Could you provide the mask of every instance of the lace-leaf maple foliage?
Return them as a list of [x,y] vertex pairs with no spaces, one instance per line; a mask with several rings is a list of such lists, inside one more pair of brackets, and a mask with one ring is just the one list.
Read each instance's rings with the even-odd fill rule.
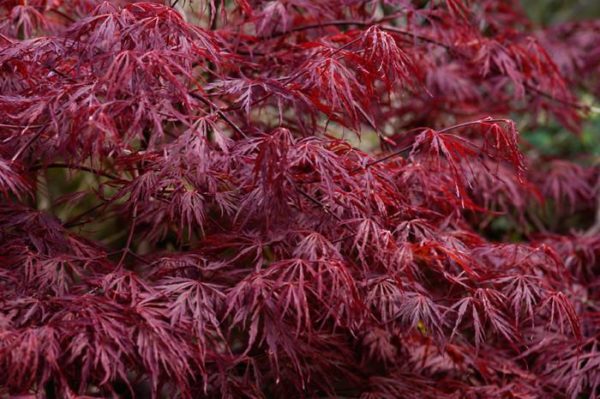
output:
[[[86,0],[7,0],[0,4],[0,394],[54,397],[233,397],[492,398],[598,397],[600,380],[599,235],[572,232],[591,227],[599,189],[599,169],[588,163],[538,157],[519,136],[515,119],[522,131],[550,119],[577,133],[587,109],[578,103],[578,93],[598,94],[600,26],[597,22],[567,24],[540,31],[527,19],[516,1],[436,1],[252,0],[160,3]],[[493,228],[499,220],[511,228]]]

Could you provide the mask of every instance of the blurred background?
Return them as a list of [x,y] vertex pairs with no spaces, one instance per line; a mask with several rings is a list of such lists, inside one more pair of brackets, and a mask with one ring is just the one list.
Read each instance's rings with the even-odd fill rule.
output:
[[[579,138],[575,138],[572,134],[559,127],[551,124],[524,133],[525,138],[543,155],[554,157],[560,157],[571,158],[583,153],[590,154],[598,160],[600,153],[600,115],[599,104],[585,93],[580,93],[583,101],[588,104],[592,104],[595,109],[590,113]],[[540,26],[548,26],[566,22],[591,20],[600,18],[600,0],[521,0],[521,3],[533,22]]]
[[600,0],[521,0],[521,2],[532,19],[538,24],[545,25],[575,20],[583,20],[596,18],[600,17]]

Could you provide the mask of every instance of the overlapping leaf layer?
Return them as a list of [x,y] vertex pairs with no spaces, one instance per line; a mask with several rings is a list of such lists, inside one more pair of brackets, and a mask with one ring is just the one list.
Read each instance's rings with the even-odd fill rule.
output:
[[[578,103],[578,93],[600,94],[600,24],[592,21],[537,30],[514,1],[446,1],[252,0],[161,3],[87,0],[5,0],[0,9],[0,395],[37,395],[41,397],[184,397],[537,398],[595,398],[600,396],[600,228],[593,222],[600,190],[600,171],[593,164],[547,159],[530,155],[513,120],[522,120],[526,129],[541,120],[554,120],[576,134],[588,109]],[[491,226],[500,220],[513,227],[500,233]]]

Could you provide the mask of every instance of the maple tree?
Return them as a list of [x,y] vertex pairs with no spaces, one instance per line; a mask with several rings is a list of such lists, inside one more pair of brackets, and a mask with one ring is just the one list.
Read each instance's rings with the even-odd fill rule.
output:
[[434,0],[430,1],[251,0],[162,3],[88,0],[5,0],[0,9],[0,394],[51,397],[334,397],[387,398],[600,398],[600,239],[599,168],[587,159],[548,159],[531,151],[518,132],[552,121],[577,134],[590,109],[579,101],[580,95],[600,96],[600,21],[573,22],[542,29],[529,22],[517,1]]

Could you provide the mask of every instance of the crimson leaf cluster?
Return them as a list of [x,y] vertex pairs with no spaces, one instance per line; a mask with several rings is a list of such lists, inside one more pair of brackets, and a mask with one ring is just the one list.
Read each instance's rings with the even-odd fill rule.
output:
[[539,157],[521,139],[514,120],[522,120],[526,130],[541,121],[555,121],[576,134],[588,109],[578,103],[578,92],[600,95],[600,23],[592,21],[536,29],[515,1],[410,0],[263,0],[150,2],[83,0],[4,0],[0,10],[0,395],[33,395],[49,397],[183,397],[536,398],[600,398],[600,222],[593,224],[600,188],[600,172],[590,163]]

